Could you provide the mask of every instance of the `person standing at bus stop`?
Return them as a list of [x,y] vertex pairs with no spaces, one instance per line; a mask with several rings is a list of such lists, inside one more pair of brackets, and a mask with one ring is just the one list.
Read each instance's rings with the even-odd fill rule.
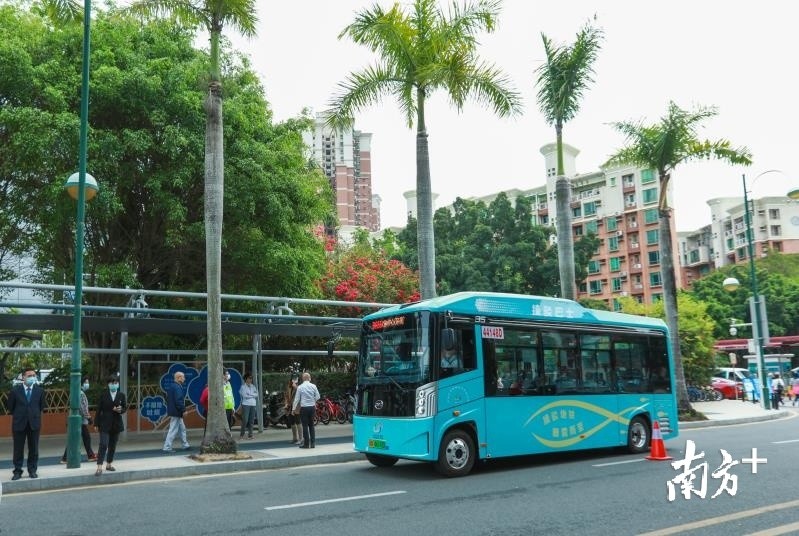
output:
[[179,371],[174,373],[173,377],[174,381],[169,387],[167,394],[167,414],[170,418],[170,422],[169,427],[162,450],[166,453],[170,453],[174,452],[172,446],[175,439],[179,434],[183,450],[188,450],[190,447],[187,437],[187,433],[183,417],[185,409],[185,392],[183,386],[185,379],[185,374]]
[[[87,455],[89,461],[96,461],[97,457],[92,448],[89,426],[91,423],[91,417],[89,411],[89,406],[87,397],[85,393],[89,388],[90,385],[88,377],[84,377],[82,382],[79,401],[79,412],[82,419],[81,436]],[[66,447],[64,453],[60,461],[63,465],[67,463],[67,449]]]
[[13,453],[13,462],[14,466],[12,480],[21,479],[25,442],[28,447],[27,468],[30,478],[37,478],[39,452],[38,448],[42,413],[46,407],[46,398],[44,389],[37,384],[37,375],[34,368],[26,368],[23,372],[23,383],[13,387],[8,394],[6,406],[12,417]]
[[304,441],[300,448],[315,448],[315,430],[313,420],[316,403],[320,398],[319,392],[315,384],[311,383],[311,377],[309,373],[305,372],[302,376],[303,382],[297,389],[292,407],[293,411],[299,408]]
[[253,439],[253,425],[258,397],[258,392],[257,388],[253,383],[253,375],[247,372],[244,376],[244,383],[240,388],[239,392],[241,400],[242,419],[240,435],[240,439],[244,439],[245,427],[248,432],[248,439]]
[[124,429],[124,424],[122,416],[127,410],[126,394],[119,391],[119,379],[117,375],[112,374],[108,379],[107,387],[100,394],[95,415],[95,427],[99,432],[100,438],[97,455],[95,476],[99,476],[103,473],[102,464],[106,461],[106,470],[112,472],[116,470],[112,464],[114,457],[119,435]]
[[235,402],[232,385],[230,380],[231,378],[230,372],[226,370],[223,377],[224,385],[223,383],[224,405],[229,428],[232,429],[234,421],[234,416]]

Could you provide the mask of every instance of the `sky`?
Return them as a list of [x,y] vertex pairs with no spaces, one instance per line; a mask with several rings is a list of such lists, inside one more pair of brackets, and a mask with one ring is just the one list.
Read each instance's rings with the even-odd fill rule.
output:
[[[657,122],[666,112],[669,100],[686,109],[714,105],[720,112],[699,130],[700,138],[730,140],[734,147],[746,147],[753,155],[753,165],[746,168],[712,161],[683,164],[673,172],[675,220],[678,231],[692,231],[710,223],[709,198],[743,196],[742,174],[746,174],[752,196],[781,195],[799,184],[799,151],[795,29],[796,9],[791,1],[765,0],[758,2],[703,0],[662,2],[565,0],[558,2],[504,0],[495,33],[478,35],[480,57],[502,69],[522,98],[524,109],[518,116],[502,119],[471,101],[459,113],[440,92],[426,106],[433,191],[439,196],[435,208],[450,204],[457,197],[479,196],[515,188],[528,190],[545,182],[544,160],[539,147],[554,141],[554,129],[546,124],[535,99],[535,70],[545,61],[541,32],[557,43],[572,43],[578,30],[593,16],[606,35],[595,66],[594,84],[585,92],[578,115],[564,126],[564,141],[580,150],[577,160],[577,173],[593,172],[626,141],[609,124],[620,121]],[[337,37],[359,11],[373,5],[367,0],[295,0],[278,2],[259,0],[257,36],[250,40],[230,34],[234,47],[248,55],[261,78],[276,121],[298,116],[305,107],[314,113],[323,111],[347,75],[375,63],[377,57],[366,48]],[[404,226],[407,210],[403,192],[415,189],[415,129],[409,128],[392,97],[355,116],[355,129],[372,133],[372,188],[382,199],[382,226]],[[774,168],[782,173],[758,174]],[[393,2],[376,0],[386,8]]]

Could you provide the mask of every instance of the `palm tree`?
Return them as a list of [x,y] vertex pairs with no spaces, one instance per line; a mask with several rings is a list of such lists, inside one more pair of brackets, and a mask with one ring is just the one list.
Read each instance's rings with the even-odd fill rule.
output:
[[592,81],[593,65],[598,53],[603,35],[601,30],[586,24],[577,34],[575,43],[569,46],[555,45],[546,35],[542,35],[547,61],[537,69],[538,75],[537,85],[539,106],[549,125],[555,127],[557,152],[556,206],[559,268],[562,298],[575,299],[575,280],[574,251],[571,222],[571,209],[570,205],[571,185],[564,172],[562,131],[563,125],[575,116],[578,110],[583,92]]
[[696,133],[697,128],[702,121],[718,114],[715,108],[698,107],[695,111],[685,111],[670,101],[667,114],[656,125],[646,126],[640,123],[624,122],[613,123],[614,127],[626,137],[628,145],[610,157],[606,165],[616,165],[631,164],[644,168],[657,170],[659,181],[658,213],[659,217],[659,246],[665,315],[670,334],[675,366],[678,406],[681,412],[690,410],[681,355],[677,317],[678,313],[677,296],[671,227],[671,209],[668,205],[667,193],[672,170],[679,164],[698,159],[719,159],[734,164],[751,165],[751,155],[746,148],[733,149],[728,140],[708,141],[699,140]]
[[418,222],[417,233],[421,294],[422,299],[435,297],[435,256],[433,226],[432,194],[425,106],[426,101],[435,90],[443,89],[459,112],[469,96],[492,107],[497,116],[504,117],[520,111],[519,95],[510,88],[507,78],[494,66],[480,61],[476,54],[477,42],[475,35],[480,30],[493,32],[500,7],[499,0],[477,0],[461,6],[453,3],[446,14],[437,6],[436,0],[415,0],[408,13],[398,3],[387,11],[376,5],[357,14],[354,22],[345,28],[338,37],[349,36],[354,42],[368,47],[380,56],[377,64],[351,75],[340,86],[341,92],[331,100],[328,121],[330,125],[338,127],[352,125],[354,112],[379,101],[384,95],[393,95],[406,116],[409,129],[416,123],[417,211]]
[[223,213],[224,171],[222,98],[222,87],[220,63],[220,40],[225,25],[230,26],[246,37],[255,36],[257,18],[254,0],[137,0],[127,8],[132,12],[147,17],[170,15],[178,22],[193,27],[201,27],[210,33],[209,72],[208,93],[204,104],[206,113],[204,210],[206,239],[207,315],[208,362],[208,385],[218,387],[209,389],[209,403],[206,432],[201,447],[202,452],[236,452],[236,444],[231,435],[224,409],[222,373],[223,374],[221,312],[221,244]]

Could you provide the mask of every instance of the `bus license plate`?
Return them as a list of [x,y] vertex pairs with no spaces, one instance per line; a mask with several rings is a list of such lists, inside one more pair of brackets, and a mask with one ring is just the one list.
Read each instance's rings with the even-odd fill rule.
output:
[[384,450],[387,448],[386,441],[382,439],[369,439],[368,444],[369,448],[379,449],[383,449]]

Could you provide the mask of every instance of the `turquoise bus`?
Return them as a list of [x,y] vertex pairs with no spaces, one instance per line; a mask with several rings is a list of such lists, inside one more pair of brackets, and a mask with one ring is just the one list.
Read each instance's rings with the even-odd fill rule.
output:
[[358,362],[356,408],[353,427],[354,447],[376,466],[392,466],[399,458],[432,462],[444,476],[468,475],[476,460],[542,453],[621,446],[636,454],[648,450],[654,421],[658,421],[664,439],[677,437],[677,408],[667,326],[659,319],[589,309],[565,299],[482,292],[465,292],[414,303],[389,307],[364,317]]

